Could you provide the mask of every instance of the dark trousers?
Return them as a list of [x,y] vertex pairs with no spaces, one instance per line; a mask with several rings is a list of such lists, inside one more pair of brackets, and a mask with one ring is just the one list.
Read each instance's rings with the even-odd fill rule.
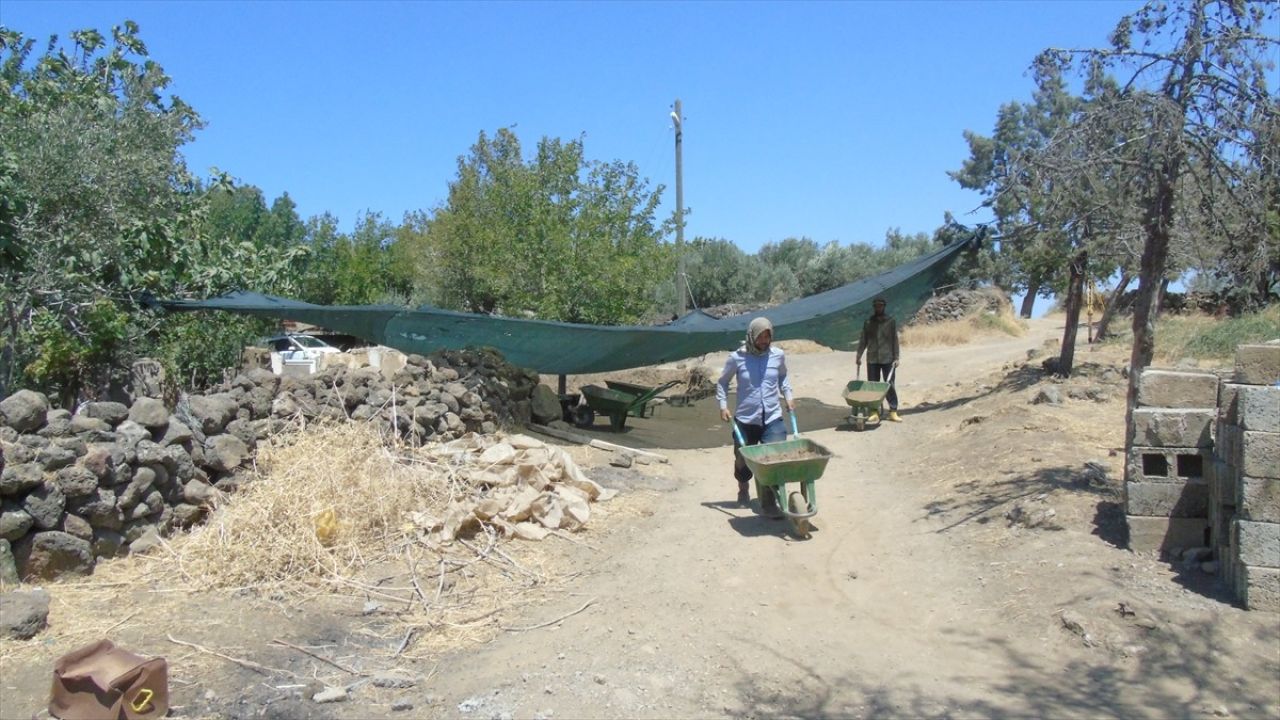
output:
[[[785,440],[786,436],[786,430],[783,422],[781,418],[764,425],[743,424],[735,419],[730,421],[736,423],[748,446]],[[739,483],[745,483],[752,479],[753,475],[738,449],[740,444],[735,433],[734,438],[734,474]]]
[[890,373],[893,369],[893,364],[883,364],[867,363],[868,380],[875,382],[890,381],[890,387],[886,397],[891,411],[896,411],[898,407],[898,399],[896,391],[896,382],[897,376],[895,371],[891,380],[889,378]]

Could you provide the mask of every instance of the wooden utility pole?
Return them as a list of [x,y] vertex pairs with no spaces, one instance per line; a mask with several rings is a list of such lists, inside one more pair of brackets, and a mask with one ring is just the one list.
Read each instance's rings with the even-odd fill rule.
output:
[[675,131],[675,173],[676,215],[677,223],[676,227],[677,265],[676,290],[679,298],[678,305],[678,313],[681,317],[687,312],[684,245],[683,194],[682,169],[682,108],[681,101],[677,98],[674,104],[673,118]]

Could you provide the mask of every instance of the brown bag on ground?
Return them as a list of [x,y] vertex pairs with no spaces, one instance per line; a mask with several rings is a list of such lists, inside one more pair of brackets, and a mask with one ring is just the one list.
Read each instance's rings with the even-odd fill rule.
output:
[[66,654],[55,663],[49,713],[60,720],[150,720],[164,716],[168,710],[167,662],[161,657],[147,658],[117,647],[105,639]]

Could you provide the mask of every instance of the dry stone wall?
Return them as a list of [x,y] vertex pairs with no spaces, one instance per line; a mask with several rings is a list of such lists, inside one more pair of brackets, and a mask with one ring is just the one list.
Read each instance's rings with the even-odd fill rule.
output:
[[217,497],[246,481],[256,444],[273,434],[295,430],[321,418],[374,423],[386,437],[397,436],[412,443],[454,440],[469,432],[490,433],[504,427],[559,419],[560,407],[548,387],[538,385],[538,374],[507,364],[496,352],[444,351],[425,357],[412,354],[401,368],[384,374],[370,368],[333,367],[308,378],[280,378],[265,370],[249,370],[209,394],[182,396],[173,409],[157,398],[139,397],[129,406],[116,402],[88,402],[74,412],[52,407],[44,395],[23,389],[0,402],[0,585],[70,574],[90,574],[97,559],[147,549],[168,532],[200,522]]
[[1130,547],[1135,550],[1154,551],[1185,558],[1211,555],[1229,588],[1247,608],[1280,612],[1280,343],[1238,347],[1235,373],[1223,379],[1212,373],[1146,369],[1139,379],[1137,402],[1128,429],[1125,495]]

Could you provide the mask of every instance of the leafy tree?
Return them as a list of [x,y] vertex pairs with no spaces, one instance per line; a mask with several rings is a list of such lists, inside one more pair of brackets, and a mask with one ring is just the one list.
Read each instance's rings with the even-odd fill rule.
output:
[[696,237],[686,247],[686,273],[698,306],[710,307],[732,303],[748,302],[748,290],[751,279],[751,267],[746,254],[734,244],[726,239]]
[[308,225],[306,241],[312,256],[304,271],[302,296],[305,300],[319,304],[355,305],[380,303],[390,299],[407,296],[411,288],[412,269],[397,258],[392,251],[397,235],[397,228],[377,213],[366,213],[349,236],[338,232],[336,218],[327,214],[312,219]]
[[[135,23],[127,21],[106,36],[94,29],[72,32],[70,49],[51,38],[42,56],[33,56],[35,42],[12,30],[0,29],[0,185],[0,301],[4,313],[0,335],[0,395],[17,386],[36,386],[69,403],[83,395],[101,392],[136,354],[155,350],[159,327],[170,320],[155,320],[136,306],[140,294],[213,293],[280,276],[289,254],[263,255],[251,244],[210,241],[204,232],[210,192],[229,190],[229,181],[220,176],[206,193],[188,171],[178,150],[203,125],[199,114],[167,91],[170,79],[148,55]],[[193,357],[203,345],[194,345],[183,357]]]
[[[1140,149],[1122,169],[1132,181],[1143,237],[1137,296],[1134,308],[1134,342],[1130,365],[1136,371],[1149,365],[1154,354],[1155,323],[1181,208],[1189,204],[1201,209],[1205,225],[1223,236],[1254,239],[1235,241],[1246,247],[1266,242],[1268,187],[1258,180],[1280,149],[1268,143],[1278,110],[1267,86],[1267,68],[1280,42],[1274,33],[1280,13],[1276,4],[1210,0],[1152,3],[1120,20],[1106,48],[1079,50],[1048,49],[1037,62],[1040,67],[1055,66],[1061,72],[1075,71],[1086,80],[1105,73],[1119,79],[1112,101],[1098,105],[1098,122],[1115,118],[1114,133]],[[1135,403],[1138,372],[1130,375],[1129,408]]]
[[652,192],[633,164],[616,161],[608,163],[585,160],[583,142],[542,138],[531,161],[525,162],[518,137],[508,129],[501,129],[491,138],[482,132],[468,156],[458,158],[458,177],[450,184],[447,202],[435,211],[413,244],[430,265],[417,267],[416,292],[433,296],[440,305],[475,312],[514,314],[527,313],[546,319],[603,324],[635,321],[648,311],[653,288],[672,274],[674,265],[671,250],[663,241],[669,230],[654,223],[661,187]]

